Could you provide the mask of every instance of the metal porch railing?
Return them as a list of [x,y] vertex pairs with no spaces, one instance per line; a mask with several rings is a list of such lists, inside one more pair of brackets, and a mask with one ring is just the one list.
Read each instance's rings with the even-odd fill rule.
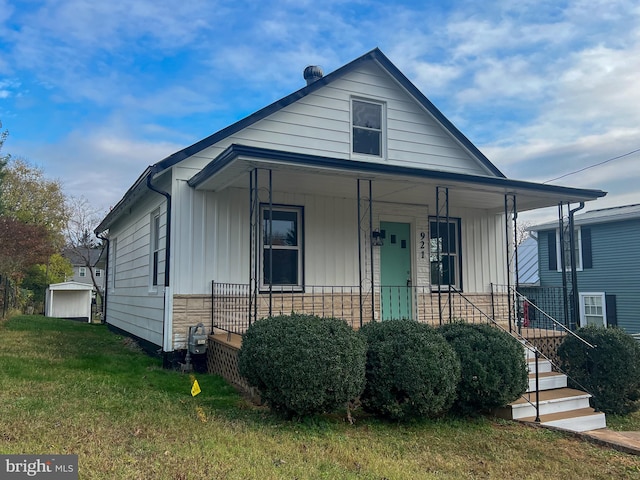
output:
[[250,289],[249,284],[212,282],[212,328],[242,335],[253,322],[267,316],[288,314],[292,312],[341,318],[348,322],[353,328],[358,328],[364,324],[373,321],[392,319],[409,318],[436,326],[456,320],[463,320],[470,323],[485,322],[486,318],[480,306],[493,312],[491,317],[504,326],[508,326],[508,313],[506,309],[506,302],[498,302],[489,294],[469,294],[472,299],[461,297],[460,291],[434,291],[429,287],[385,286],[375,288],[373,292],[364,292],[357,286],[306,286],[304,291],[282,291],[262,292],[254,299],[250,299]]

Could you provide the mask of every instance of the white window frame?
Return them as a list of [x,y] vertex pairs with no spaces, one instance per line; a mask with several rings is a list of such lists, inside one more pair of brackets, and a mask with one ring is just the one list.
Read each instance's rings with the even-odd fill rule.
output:
[[79,267],[79,277],[84,278],[87,276],[86,273],[86,267],[82,266],[83,267]]
[[[350,139],[351,143],[350,147],[351,155],[356,157],[369,158],[386,158],[386,103],[373,99],[356,97],[352,97],[350,104]],[[366,103],[380,106],[380,130],[361,126],[355,125],[354,120],[354,102]],[[379,131],[380,135],[380,154],[378,155],[354,151],[355,145],[353,133],[356,128],[364,130]]]
[[150,231],[149,244],[150,248],[149,261],[149,291],[153,293],[157,292],[159,281],[158,279],[159,275],[160,253],[160,231],[161,227],[160,222],[160,213],[159,209],[151,213],[150,218]]
[[603,325],[606,328],[608,325],[607,320],[606,301],[606,297],[605,292],[580,292],[579,295],[580,324],[581,328],[587,326],[586,316],[587,316],[586,310],[585,299],[588,297],[597,297],[601,298],[602,305],[602,309]]
[[260,266],[259,272],[260,286],[260,291],[295,292],[304,292],[304,237],[303,233],[304,225],[304,208],[301,206],[275,204],[271,207],[274,212],[294,212],[297,216],[297,233],[296,246],[272,246],[273,250],[298,250],[297,278],[298,282],[295,284],[285,284],[287,285],[274,284],[270,286],[264,277],[264,271],[265,267],[264,262],[265,253],[270,247],[266,242],[264,228],[266,222],[264,217],[265,213],[269,211],[269,204],[261,204],[260,209],[260,242],[259,246],[260,250],[259,256]]
[[101,269],[95,269],[95,277],[100,277],[102,276]]
[[[577,240],[576,261],[578,264],[576,271],[582,271],[583,269],[582,241],[581,234],[581,228],[581,226],[574,227],[574,235]],[[560,230],[556,228],[556,247],[557,267],[557,271],[560,272],[562,271],[562,263],[561,250],[563,246],[560,241]],[[571,271],[570,262],[570,258],[567,258],[567,264],[566,271]]]

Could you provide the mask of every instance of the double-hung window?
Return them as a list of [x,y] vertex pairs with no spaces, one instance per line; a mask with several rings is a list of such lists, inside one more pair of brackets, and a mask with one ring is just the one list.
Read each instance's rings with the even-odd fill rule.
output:
[[86,277],[86,267],[79,267],[79,277]]
[[262,264],[261,289],[272,288],[278,290],[293,290],[301,291],[303,284],[303,207],[277,205],[277,206],[262,205],[262,226],[261,230]]
[[[574,243],[575,259],[576,271],[582,271],[582,246],[581,231],[580,226],[574,229],[573,239]],[[564,241],[562,245],[564,249],[564,256],[566,271],[571,271],[571,242],[570,233],[568,230],[563,236]],[[559,230],[556,230],[556,245],[558,246],[556,250],[558,271],[562,271],[562,253],[559,247],[561,245],[560,238],[560,234]]]
[[579,293],[580,303],[580,326],[585,327],[591,325],[602,327],[607,327],[607,316],[605,294],[603,293]]
[[352,152],[356,154],[361,154],[382,157],[384,140],[383,131],[383,123],[384,104],[353,99],[352,102]]
[[460,238],[459,219],[439,220],[431,217],[429,222],[430,278],[432,288],[453,286],[451,287],[461,288],[460,259]]

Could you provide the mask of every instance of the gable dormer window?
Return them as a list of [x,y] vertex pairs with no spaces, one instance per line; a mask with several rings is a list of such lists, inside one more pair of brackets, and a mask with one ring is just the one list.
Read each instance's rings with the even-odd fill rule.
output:
[[359,100],[352,100],[352,152],[358,154],[370,155],[380,157],[382,156],[383,146],[383,104]]

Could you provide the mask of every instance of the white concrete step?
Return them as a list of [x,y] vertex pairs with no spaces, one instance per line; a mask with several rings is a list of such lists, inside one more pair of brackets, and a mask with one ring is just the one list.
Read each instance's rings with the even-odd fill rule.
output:
[[[581,391],[568,388],[559,389],[544,391],[539,391],[540,399],[539,403],[540,415],[544,415],[565,412],[587,408],[590,408],[589,402],[590,394]],[[511,418],[515,420],[530,417],[535,417],[536,413],[536,394],[534,393],[525,394],[526,399],[522,397],[510,404],[511,412]]]
[[[568,412],[554,413],[556,414],[541,415],[540,420],[540,425],[543,425],[575,432],[581,432],[606,428],[606,418],[604,413],[600,412],[596,412],[591,408],[586,408]],[[535,422],[535,416],[518,419],[524,422]]]
[[[550,372],[552,371],[552,365],[550,361],[542,358],[540,358],[537,363],[538,367],[538,371],[541,373]],[[536,363],[535,359],[528,359],[527,362],[528,371],[531,373],[535,373],[536,369]]]
[[[541,372],[538,379],[539,387],[539,391],[563,388],[567,387],[567,376],[556,372]],[[529,375],[527,392],[536,392],[536,384],[535,373],[530,373]]]

